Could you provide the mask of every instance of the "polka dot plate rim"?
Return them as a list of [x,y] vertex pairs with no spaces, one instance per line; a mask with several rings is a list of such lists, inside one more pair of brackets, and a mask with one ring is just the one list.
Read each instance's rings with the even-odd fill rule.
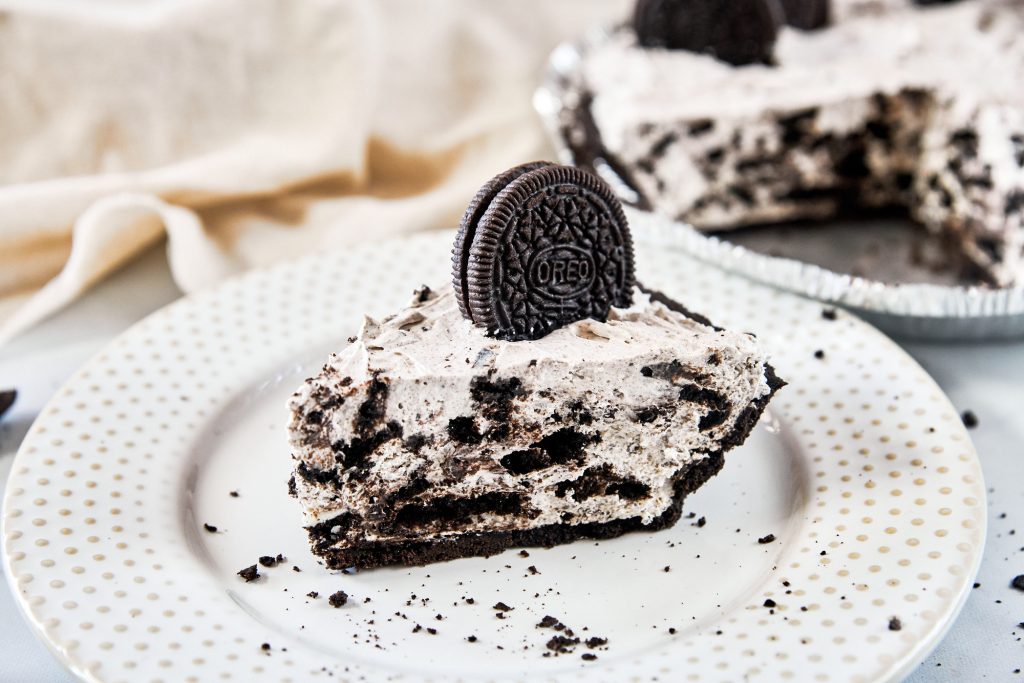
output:
[[[893,342],[849,314],[823,315],[822,305],[723,273],[646,239],[661,220],[632,211],[639,279],[731,328],[755,332],[765,344],[780,375],[788,381],[747,444],[727,455],[725,470],[687,501],[679,525],[662,532],[438,564],[344,574],[328,572],[308,552],[297,506],[284,490],[291,463],[284,435],[285,397],[358,327],[363,313],[384,314],[402,304],[416,285],[446,283],[450,232],[350,248],[252,273],[158,311],[111,343],[57,393],[28,433],[13,465],[3,506],[3,560],[18,602],[36,632],[75,674],[89,681],[324,680],[749,680],[894,681],[910,672],[939,641],[965,601],[981,557],[985,528],[985,489],[977,456],[954,408],[926,373]],[[253,564],[261,577],[248,584],[235,572]],[[538,626],[549,615],[574,633]],[[327,596],[344,590],[347,603],[335,609]]]

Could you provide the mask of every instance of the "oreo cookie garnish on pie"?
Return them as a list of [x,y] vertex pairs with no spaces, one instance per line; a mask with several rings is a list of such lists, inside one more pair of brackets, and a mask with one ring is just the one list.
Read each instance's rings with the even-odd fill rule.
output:
[[580,169],[538,161],[505,172],[486,183],[471,201],[462,220],[453,251],[454,288],[463,316],[495,337],[511,341],[537,339],[566,324],[588,318],[605,321],[611,308],[631,305],[634,278],[632,241],[621,204],[607,185],[597,177]]
[[736,66],[757,63],[771,63],[778,30],[785,18],[778,0],[638,0],[634,10],[633,24],[639,43],[645,47],[657,47],[707,53]]
[[830,20],[830,0],[781,0],[787,24],[796,28],[804,30],[816,30],[826,27]]

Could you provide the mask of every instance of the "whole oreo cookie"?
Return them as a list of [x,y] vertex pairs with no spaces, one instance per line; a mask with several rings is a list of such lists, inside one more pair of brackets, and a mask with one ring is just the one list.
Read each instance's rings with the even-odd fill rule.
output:
[[537,339],[566,324],[587,318],[605,320],[611,307],[630,306],[634,281],[632,241],[621,204],[607,185],[596,176],[575,168],[540,162],[507,170],[483,186],[466,209],[453,250],[454,287],[463,315],[498,338],[509,340]]
[[776,38],[784,16],[778,0],[638,0],[635,7],[633,25],[640,44],[646,47],[659,47],[711,54],[720,59],[734,65],[771,62]]
[[803,30],[815,30],[826,27],[830,21],[830,0],[781,0],[787,24]]

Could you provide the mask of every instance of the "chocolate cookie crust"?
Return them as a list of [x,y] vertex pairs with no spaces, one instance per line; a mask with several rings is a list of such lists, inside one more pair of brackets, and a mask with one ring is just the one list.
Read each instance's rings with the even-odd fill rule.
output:
[[[585,538],[598,539],[610,539],[635,531],[658,531],[672,526],[680,519],[684,499],[718,473],[724,464],[723,453],[716,453],[680,472],[674,484],[674,502],[660,517],[645,525],[639,517],[611,521],[606,523],[570,524],[555,524],[533,529],[466,534],[445,538],[414,540],[398,542],[365,542],[342,549],[330,548],[322,556],[330,569],[342,569],[352,567],[367,569],[393,565],[415,566],[473,556],[490,556],[515,547],[551,547]],[[311,544],[330,542],[328,525],[319,525],[309,530]]]

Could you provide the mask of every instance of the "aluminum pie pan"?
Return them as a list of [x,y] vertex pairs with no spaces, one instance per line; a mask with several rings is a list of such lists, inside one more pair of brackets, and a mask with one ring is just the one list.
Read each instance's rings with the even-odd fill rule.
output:
[[607,159],[584,150],[601,148],[596,127],[575,125],[583,102],[580,63],[589,46],[607,37],[608,31],[597,31],[577,43],[564,43],[554,50],[533,102],[561,163],[578,166],[601,176],[631,210],[627,212],[639,240],[653,241],[752,280],[851,310],[893,336],[940,341],[999,339],[1024,337],[1024,286],[997,288],[925,281],[899,281],[899,277],[881,280],[868,273],[854,275],[796,258],[751,249],[721,235],[706,235],[686,224],[651,213],[645,201]]

